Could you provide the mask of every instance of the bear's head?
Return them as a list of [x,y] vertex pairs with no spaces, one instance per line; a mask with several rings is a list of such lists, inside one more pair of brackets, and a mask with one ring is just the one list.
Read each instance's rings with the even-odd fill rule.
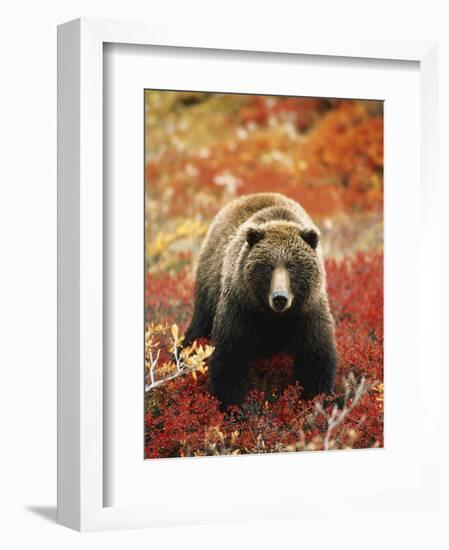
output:
[[324,278],[321,257],[318,250],[319,242],[319,234],[316,228],[303,228],[294,222],[276,220],[258,225],[251,225],[246,228],[246,241],[247,253],[243,268],[243,275],[250,297],[254,303],[266,310],[276,314],[282,314],[289,311],[299,311],[305,307],[321,288]]

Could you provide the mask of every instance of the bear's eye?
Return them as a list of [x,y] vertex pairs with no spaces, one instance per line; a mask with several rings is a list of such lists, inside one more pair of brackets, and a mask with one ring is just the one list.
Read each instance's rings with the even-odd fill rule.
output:
[[294,272],[295,270],[295,264],[291,263],[288,263],[286,267],[289,272]]
[[263,267],[264,272],[268,274],[272,272],[273,270],[273,269],[272,265],[268,264],[264,264]]

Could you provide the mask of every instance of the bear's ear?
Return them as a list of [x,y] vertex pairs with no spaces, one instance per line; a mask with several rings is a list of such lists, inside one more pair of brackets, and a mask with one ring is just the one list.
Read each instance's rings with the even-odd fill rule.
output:
[[249,246],[252,247],[263,238],[265,234],[263,230],[253,226],[248,228],[246,234],[246,240]]
[[301,232],[301,236],[305,242],[311,246],[311,248],[316,249],[317,246],[319,241],[319,236],[318,232],[314,229],[310,228],[311,229],[302,230]]

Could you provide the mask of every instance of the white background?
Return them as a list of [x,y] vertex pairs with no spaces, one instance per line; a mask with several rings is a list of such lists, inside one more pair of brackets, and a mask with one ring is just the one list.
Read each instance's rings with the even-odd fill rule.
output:
[[[0,546],[7,548],[34,546],[48,548],[147,547],[218,548],[259,546],[263,548],[312,545],[316,548],[371,548],[398,543],[407,548],[447,548],[447,515],[448,476],[443,474],[445,510],[421,513],[368,517],[361,513],[354,517],[282,521],[247,524],[86,534],[80,535],[54,524],[56,487],[56,24],[81,15],[133,19],[159,18],[169,25],[172,18],[181,19],[194,32],[208,22],[228,24],[231,37],[234,24],[263,27],[270,33],[344,33],[358,32],[389,37],[420,37],[440,40],[440,52],[446,72],[441,77],[440,98],[449,97],[449,42],[444,3],[430,0],[420,3],[381,1],[361,4],[357,1],[303,3],[296,1],[243,2],[145,1],[68,0],[63,3],[43,0],[39,2],[15,2],[2,10],[0,112],[1,189],[0,212],[1,257],[0,284],[1,337],[0,448]],[[447,134],[449,105],[441,100],[440,164],[443,169],[449,146]],[[448,453],[448,424],[442,422],[441,452]],[[447,260],[447,214],[442,225],[442,249]],[[449,204],[447,184],[442,191],[441,205]],[[441,390],[442,404],[441,411],[447,420],[447,408],[444,403],[445,392]],[[425,444],[425,434],[417,433],[416,445]],[[448,280],[448,263],[444,262],[442,280]],[[442,372],[442,388],[447,387],[447,373]]]

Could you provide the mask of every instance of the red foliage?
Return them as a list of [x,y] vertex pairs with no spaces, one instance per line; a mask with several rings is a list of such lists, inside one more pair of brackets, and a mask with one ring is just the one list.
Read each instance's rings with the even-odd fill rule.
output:
[[319,98],[279,97],[275,98],[260,96],[253,96],[239,111],[240,120],[243,124],[254,123],[264,125],[268,123],[270,119],[275,117],[293,122],[296,128],[302,131],[306,130],[316,122],[319,117],[320,112],[326,108],[327,101]]
[[[325,418],[314,410],[314,401],[302,402],[300,388],[291,381],[291,357],[280,355],[267,360],[258,360],[254,366],[254,389],[240,408],[234,406],[226,415],[219,412],[216,400],[207,392],[207,375],[198,373],[196,380],[190,375],[176,379],[154,390],[147,402],[145,445],[147,458],[214,454],[218,452],[252,453],[257,452],[276,452],[302,441],[304,449],[319,448],[326,426]],[[342,394],[344,377],[352,372],[358,380],[363,376],[376,384],[383,383],[383,263],[381,254],[359,254],[342,262],[328,261],[326,266],[330,299],[336,322],[336,332],[339,360],[336,388],[337,396]],[[370,389],[337,429],[333,436],[340,448],[348,445],[360,448],[383,445],[383,394],[379,385]],[[166,275],[163,286],[160,279],[152,275],[147,278],[148,305],[155,299],[154,290],[167,286],[157,297],[159,309],[151,311],[153,321],[165,320],[174,314],[175,303],[177,320],[190,312],[189,299],[192,286],[185,274],[180,274],[171,280]]]
[[171,324],[176,323],[183,332],[189,320],[192,312],[193,281],[188,270],[184,270],[174,275],[163,273],[146,273],[145,288],[146,321],[150,322]]
[[[243,130],[251,123],[261,126],[257,132],[248,131],[244,139],[230,138],[211,145],[205,155],[188,148],[181,151],[170,149],[156,159],[147,163],[146,176],[149,196],[163,197],[168,185],[172,188],[170,203],[170,215],[203,215],[208,220],[214,205],[219,208],[224,190],[216,181],[216,177],[225,172],[231,173],[238,181],[237,195],[276,190],[300,202],[314,218],[357,211],[369,212],[381,210],[383,202],[383,117],[373,115],[363,103],[349,100],[336,102],[329,109],[325,100],[302,98],[269,98],[254,96],[241,108],[233,122]],[[203,193],[218,199],[207,203],[204,212],[194,198]],[[270,132],[267,124],[274,116],[281,124],[276,131]],[[287,130],[281,131],[282,124],[293,124],[295,136]],[[193,168],[196,175],[192,177],[186,167]],[[194,211],[188,212],[189,204],[194,205]]]
[[339,198],[342,202],[342,210],[376,210],[382,207],[383,195],[382,191],[383,183],[382,173],[383,167],[383,118],[370,116],[364,108],[355,102],[343,102],[338,108],[328,113],[321,121],[319,128],[314,131],[309,140],[299,147],[299,154],[307,159],[302,173],[306,186],[313,187],[325,181],[335,185],[342,191]]
[[203,447],[206,432],[210,426],[218,426],[222,424],[224,414],[219,412],[215,399],[206,392],[203,384],[198,384],[190,375],[161,387],[157,392],[155,403],[149,412],[145,413],[146,437],[146,458],[152,458],[190,455]]

